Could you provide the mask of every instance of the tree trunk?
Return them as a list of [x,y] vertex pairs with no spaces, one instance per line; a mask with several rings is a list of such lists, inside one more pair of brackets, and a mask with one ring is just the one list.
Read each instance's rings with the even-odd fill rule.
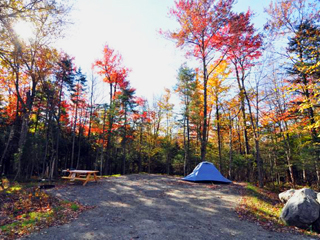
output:
[[4,159],[8,150],[8,148],[10,144],[12,139],[13,139],[15,131],[15,126],[14,124],[16,123],[13,123],[12,127],[11,125],[10,131],[7,142],[6,142],[4,151],[3,151],[0,162],[0,174],[4,174]]
[[183,137],[184,153],[184,157],[183,172],[184,176],[186,176],[186,172],[187,156],[187,150],[186,135],[186,116],[184,116],[183,123]]
[[127,138],[126,140],[127,132],[126,128],[127,120],[127,110],[126,106],[124,106],[125,110],[124,117],[125,115],[124,126],[124,130],[123,145],[123,169],[122,171],[124,176],[126,172],[126,153],[127,155],[126,150],[127,152],[126,146],[127,148],[126,143]]
[[24,148],[27,138],[28,129],[29,119],[29,112],[28,112],[26,113],[25,113],[22,120],[22,124],[19,141],[18,146],[18,150],[16,155],[15,156],[15,164],[16,174],[14,180],[18,179],[22,176],[20,176],[21,172],[21,160],[23,153]]
[[102,142],[100,147],[101,151],[100,160],[100,174],[102,177],[103,173],[103,169],[104,155],[104,149],[105,137],[104,132],[105,134],[106,118],[106,111],[107,111],[105,107],[104,108],[103,121],[103,125],[101,137]]
[[71,163],[70,167],[73,168],[74,158],[75,145],[76,129],[77,121],[78,105],[78,99],[76,103],[75,114],[74,123],[73,127],[72,138],[72,144],[71,159]]
[[141,171],[142,163],[142,150],[143,134],[143,123],[141,122],[139,134],[139,149],[138,164],[138,173],[142,172]]
[[81,148],[81,135],[82,129],[83,128],[79,127],[78,140],[78,149],[77,160],[76,169],[78,169],[80,164]]
[[228,176],[231,180],[233,178],[232,174],[233,162],[233,153],[232,136],[232,123],[233,125],[232,120],[231,113],[229,113],[229,167]]
[[221,140],[220,123],[220,116],[218,102],[216,102],[216,112],[217,128],[217,133],[218,139],[217,137],[218,145],[219,161],[219,171],[222,172],[223,172],[222,159],[221,144]]
[[238,85],[239,91],[240,103],[240,107],[242,115],[243,130],[243,134],[245,146],[245,155],[248,155],[250,152],[249,142],[247,130],[246,116],[245,107],[245,91],[244,87],[241,83],[245,82],[244,81],[244,79],[240,79],[244,77],[245,76],[240,77],[238,68],[237,67],[236,63],[234,63],[236,72],[236,77]]
[[[105,165],[105,170],[104,168],[105,174],[108,174],[108,170],[109,171],[112,169],[108,169],[109,164],[111,167],[111,155],[112,137],[112,130],[114,115],[114,106],[115,108],[113,101],[113,91],[115,91],[115,89],[113,89],[113,86],[111,82],[109,85],[110,89],[109,98],[109,105],[108,120],[107,139],[106,153],[107,153]],[[110,173],[111,175],[111,172]]]
[[[264,183],[263,178],[263,166],[260,154],[260,143],[259,138],[258,127],[254,121],[253,117],[253,113],[252,113],[250,101],[244,86],[244,78],[242,81],[243,93],[247,102],[248,106],[250,121],[251,123],[254,136],[255,146],[255,156],[257,164],[258,172],[258,177],[259,187],[263,187]],[[256,116],[257,122],[258,120],[258,116]]]
[[202,58],[203,68],[203,95],[204,99],[203,113],[203,124],[201,142],[201,161],[205,161],[206,154],[207,140],[207,84],[208,78],[207,73],[206,58],[204,57]]

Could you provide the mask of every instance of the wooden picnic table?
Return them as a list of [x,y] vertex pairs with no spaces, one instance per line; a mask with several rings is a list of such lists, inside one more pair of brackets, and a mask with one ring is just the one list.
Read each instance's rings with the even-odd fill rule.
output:
[[97,182],[98,180],[97,173],[100,171],[90,170],[70,170],[66,169],[68,170],[64,170],[64,172],[68,172],[70,174],[67,176],[61,177],[64,179],[69,179],[70,181],[81,180],[79,181],[84,181],[83,186],[85,186],[89,181],[93,181]]

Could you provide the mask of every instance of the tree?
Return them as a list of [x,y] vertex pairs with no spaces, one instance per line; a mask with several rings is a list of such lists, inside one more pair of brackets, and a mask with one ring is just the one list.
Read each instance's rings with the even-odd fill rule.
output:
[[[267,105],[269,106],[269,110],[263,112],[261,124],[265,129],[269,127],[269,132],[267,137],[271,139],[273,146],[271,151],[274,153],[274,157],[273,162],[277,163],[278,161],[279,149],[276,149],[278,144],[277,144],[279,132],[284,143],[285,155],[290,176],[290,180],[294,186],[296,184],[296,180],[294,172],[295,167],[294,160],[293,141],[292,137],[294,130],[290,128],[290,121],[298,116],[292,113],[292,107],[290,107],[292,98],[288,89],[288,82],[286,82],[282,79],[278,79],[279,75],[283,77],[283,74],[277,74],[276,70],[274,67],[273,70],[269,77],[269,81],[268,98]],[[271,174],[273,175],[273,164],[272,166]]]
[[[1,33],[0,56],[0,64],[10,68],[12,76],[14,76],[15,93],[21,108],[21,126],[18,147],[15,154],[15,160],[16,178],[20,177],[21,169],[21,160],[27,138],[30,116],[38,89],[38,86],[52,69],[52,58],[55,54],[55,50],[48,47],[48,43],[52,38],[61,36],[61,30],[65,22],[66,13],[70,10],[66,6],[55,1],[42,1],[15,1],[3,2],[1,7],[0,22]],[[26,21],[31,23],[34,29],[34,35],[33,39],[23,40],[18,33],[14,31],[14,25],[17,24],[19,19]],[[23,93],[21,90],[21,85],[23,81],[23,77],[29,81],[31,87]],[[16,129],[12,128],[13,132]]]
[[13,19],[22,18],[33,16],[33,13],[36,13],[45,10],[49,10],[54,11],[57,13],[60,11],[66,11],[65,5],[60,5],[56,1],[40,0],[32,0],[24,1],[15,0],[11,1],[4,1],[0,3],[1,12],[0,15],[0,21],[9,21]]
[[250,101],[245,85],[245,80],[250,72],[250,68],[254,65],[254,60],[259,58],[262,54],[260,50],[262,43],[262,35],[257,33],[250,21],[252,14],[249,10],[245,13],[233,14],[228,26],[226,41],[228,46],[228,50],[227,54],[228,58],[233,65],[239,90],[244,133],[245,143],[245,150],[246,156],[250,152],[248,135],[247,130],[245,100],[249,111],[249,116],[254,136],[256,161],[258,166],[259,185],[263,187],[263,170],[259,148],[259,138],[257,129],[258,127],[255,123]]
[[180,0],[175,2],[175,8],[170,9],[170,15],[174,17],[180,25],[180,29],[172,32],[167,32],[166,36],[176,41],[178,47],[188,47],[187,55],[191,55],[200,61],[202,65],[203,81],[203,115],[201,141],[201,160],[204,161],[206,155],[208,122],[207,103],[207,89],[208,79],[212,72],[208,72],[208,68],[209,64],[214,64],[212,71],[219,65],[225,55],[223,47],[223,43],[220,34],[222,34],[223,28],[228,22],[231,15],[231,10],[234,0],[199,0],[195,1],[189,0]]
[[121,103],[123,124],[122,125],[122,139],[121,144],[122,142],[123,155],[122,160],[123,158],[122,165],[122,174],[126,174],[126,169],[127,149],[127,142],[130,136],[131,137],[133,136],[129,134],[129,130],[130,126],[128,122],[128,116],[131,109],[132,112],[136,104],[134,100],[134,97],[135,89],[130,87],[129,82],[125,81],[121,86],[121,92],[118,97]]
[[228,116],[229,134],[229,162],[228,177],[231,179],[235,178],[234,177],[233,171],[234,173],[233,164],[233,156],[234,154],[233,147],[234,149],[233,144],[234,135],[236,135],[233,128],[235,119],[239,114],[240,111],[239,102],[238,98],[231,98],[226,104],[226,111]]
[[190,150],[190,108],[192,97],[194,94],[196,88],[195,77],[196,75],[193,69],[188,68],[185,64],[179,68],[178,72],[177,83],[175,87],[175,91],[179,94],[181,101],[183,105],[182,109],[183,121],[183,134],[184,156],[184,176],[186,176],[186,173],[189,172]]
[[174,106],[175,105],[170,103],[171,93],[170,89],[165,88],[165,93],[162,97],[158,103],[159,109],[161,109],[161,111],[165,116],[165,135],[164,147],[166,158],[167,173],[169,176],[170,172],[170,163],[171,159],[170,158],[170,154],[172,139],[172,118],[173,116],[172,111]]
[[[229,68],[228,64],[226,61],[222,61],[220,65],[216,68],[212,75],[209,77],[208,84],[208,92],[210,109],[215,111],[216,122],[217,136],[218,147],[219,161],[219,169],[221,173],[223,171],[222,156],[222,150],[221,127],[221,115],[220,111],[221,111],[222,100],[221,100],[224,94],[228,91],[230,87],[225,85],[225,82],[227,78],[231,72]],[[212,67],[214,66],[210,66],[209,69]],[[209,130],[208,133],[209,135]]]
[[59,157],[60,140],[62,128],[61,124],[61,120],[63,112],[63,104],[64,106],[63,97],[65,93],[65,88],[69,94],[74,91],[75,85],[75,67],[73,62],[73,58],[72,58],[66,54],[62,53],[59,57],[56,68],[55,69],[55,85],[58,92],[57,111],[58,112],[54,112],[57,124],[56,137],[56,150],[55,152],[57,161],[56,162],[57,165]]
[[[314,106],[314,98],[317,94],[315,92],[317,88],[313,85],[311,76],[304,75],[317,65],[312,64],[308,66],[312,61],[317,59],[315,52],[311,50],[317,35],[311,36],[310,32],[312,28],[319,26],[320,12],[319,13],[320,1],[296,0],[277,0],[271,2],[269,6],[266,10],[270,17],[265,27],[267,31],[268,35],[272,36],[276,39],[283,38],[288,45],[286,50],[283,45],[279,45],[283,48],[277,53],[281,58],[281,64],[286,64],[289,76],[291,79],[288,87],[294,94],[293,98],[296,98],[296,106],[290,106],[289,111],[284,114],[286,116],[295,115],[296,121],[296,128],[302,128],[306,124],[309,133],[311,137],[311,142],[313,146],[312,153],[315,154],[311,157],[314,161],[313,168],[315,170],[318,186],[320,183],[320,176],[319,163],[320,159],[319,154],[317,134],[317,125],[315,119],[316,108]],[[309,53],[313,52],[313,56],[307,60],[306,55],[309,55],[307,49],[308,44],[311,44]],[[303,114],[299,116],[297,105]],[[305,122],[305,117],[307,117],[309,122]],[[303,174],[305,179],[305,168]],[[303,133],[298,136],[303,137]]]
[[147,100],[144,99],[140,97],[136,97],[134,100],[137,106],[137,108],[132,115],[132,119],[135,131],[134,130],[135,135],[134,139],[136,139],[136,149],[138,149],[137,165],[138,165],[137,171],[139,174],[142,170],[143,166],[143,161],[144,155],[147,155],[146,151],[147,144],[148,146],[148,141],[146,141],[147,134],[146,130],[149,123],[150,122],[149,113],[147,110]]
[[95,101],[96,101],[95,97],[95,93],[97,88],[97,81],[96,77],[92,74],[90,80],[90,95],[89,112],[89,119],[88,134],[87,136],[89,141],[91,137],[91,132],[93,120],[93,116],[95,105]]
[[93,65],[93,69],[97,69],[97,73],[103,77],[103,81],[109,84],[109,104],[108,115],[107,138],[107,144],[106,148],[107,154],[107,158],[105,166],[105,173],[109,172],[107,168],[110,163],[111,159],[110,151],[112,147],[113,143],[113,135],[112,133],[114,124],[114,120],[116,113],[116,96],[117,92],[123,85],[129,71],[128,69],[122,66],[122,58],[120,54],[116,52],[107,45],[103,49],[103,56],[101,60],[96,60]]
[[290,89],[303,97],[300,101],[296,102],[299,106],[299,110],[303,113],[305,112],[309,120],[308,129],[310,130],[314,149],[315,149],[315,167],[319,186],[320,182],[320,171],[319,167],[320,157],[320,150],[319,146],[320,140],[318,136],[319,121],[314,107],[317,103],[317,98],[319,95],[319,91],[317,86],[320,73],[319,65],[320,63],[320,55],[319,51],[320,45],[320,27],[313,24],[307,21],[296,26],[295,36],[289,39],[288,47],[287,50],[290,55],[291,61],[290,67],[288,69],[288,73],[293,77],[290,81],[291,84]]
[[313,20],[319,22],[319,14],[320,3],[319,1],[297,0],[274,0],[276,1],[271,1],[269,6],[266,11],[270,17],[265,25],[265,29],[269,31],[273,35],[277,37],[285,36],[294,34],[297,31],[296,26],[300,25],[306,21]]
[[[82,116],[78,114],[79,109],[84,109],[86,100],[85,98],[86,84],[87,80],[85,75],[81,72],[81,68],[80,68],[76,71],[75,75],[74,82],[75,85],[73,90],[74,90],[71,95],[71,100],[73,104],[73,120],[72,141],[71,160],[70,167],[73,168],[74,166],[75,142],[76,132],[77,125],[79,125],[78,132],[79,143],[80,143],[81,123],[82,122],[78,123],[78,118]],[[78,160],[76,165],[76,169],[78,168],[79,162],[79,153],[78,156]],[[80,152],[80,144],[78,147]]]

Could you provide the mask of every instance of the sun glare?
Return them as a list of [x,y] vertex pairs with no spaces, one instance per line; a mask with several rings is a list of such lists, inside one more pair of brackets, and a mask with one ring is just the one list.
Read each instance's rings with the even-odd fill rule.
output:
[[32,39],[34,35],[31,23],[23,21],[20,21],[16,23],[13,28],[15,32],[21,39],[21,40],[26,41],[30,41],[30,39]]

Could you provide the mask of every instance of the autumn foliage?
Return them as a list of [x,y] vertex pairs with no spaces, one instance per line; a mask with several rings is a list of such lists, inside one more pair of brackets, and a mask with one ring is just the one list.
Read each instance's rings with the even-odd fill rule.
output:
[[[12,179],[57,178],[64,168],[97,169],[102,174],[122,174],[142,172],[186,175],[202,160],[212,161],[225,176],[236,181],[251,181],[262,186],[271,182],[278,184],[289,182],[294,185],[301,183],[320,184],[319,145],[319,91],[318,87],[319,73],[319,15],[317,2],[302,0],[287,1],[283,0],[273,1],[266,11],[269,15],[264,29],[257,29],[254,24],[255,16],[253,11],[236,12],[234,0],[176,0],[167,14],[177,23],[176,29],[162,30],[163,37],[174,41],[177,47],[186,54],[187,63],[181,63],[173,89],[168,86],[152,100],[137,95],[130,81],[131,69],[125,65],[120,53],[107,44],[101,49],[101,53],[92,64],[92,73],[88,74],[75,64],[77,60],[65,52],[60,52],[49,43],[55,37],[59,37],[63,27],[64,5],[53,1],[50,9],[45,8],[39,0],[25,7],[20,0],[18,9],[12,0],[1,10],[0,23],[2,31],[0,49],[0,172]],[[18,17],[28,17],[37,30],[37,38],[32,44],[19,40],[7,23],[15,24]],[[281,47],[273,43],[282,39]],[[42,18],[45,11],[50,18]]]

